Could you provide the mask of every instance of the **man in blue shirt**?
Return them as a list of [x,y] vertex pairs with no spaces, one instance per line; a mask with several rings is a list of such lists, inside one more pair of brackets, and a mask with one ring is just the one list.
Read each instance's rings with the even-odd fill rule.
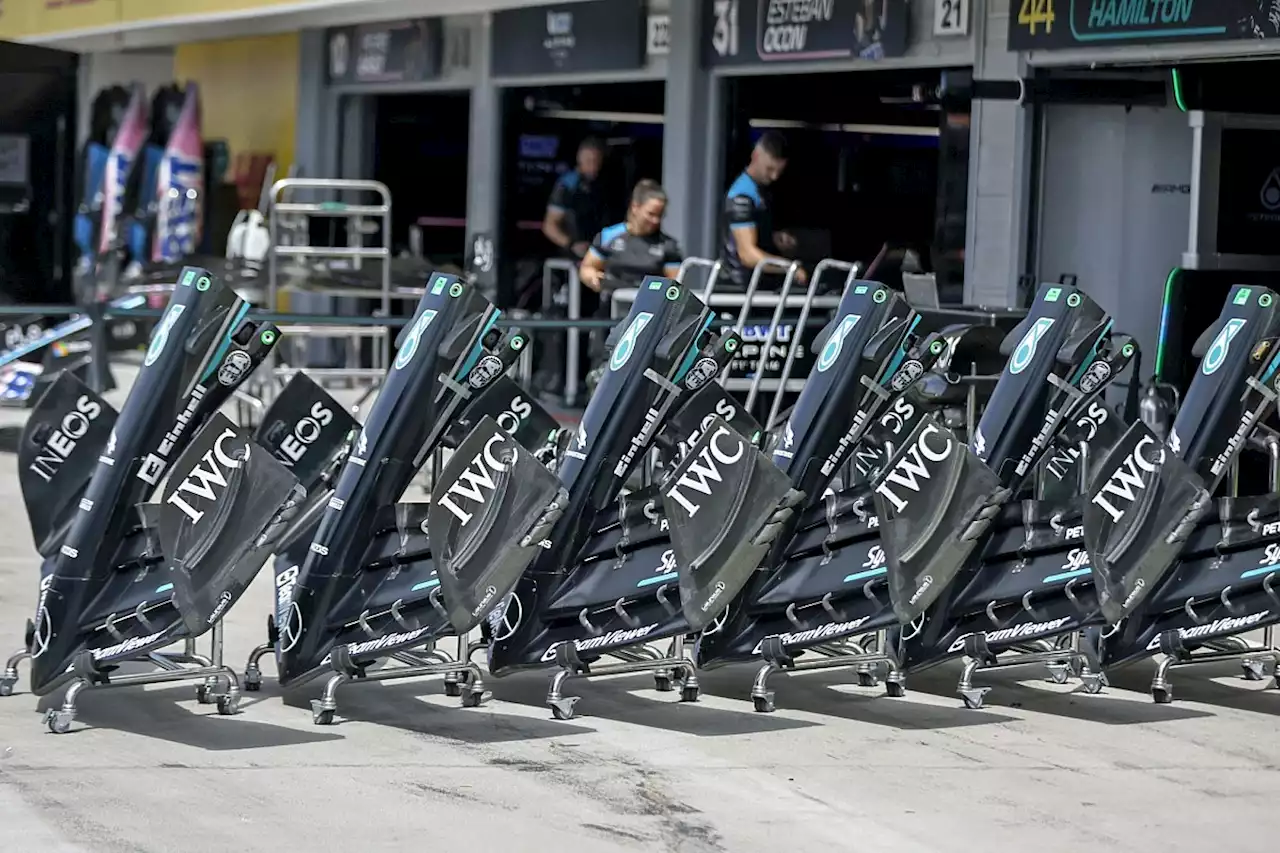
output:
[[[731,185],[725,196],[722,213],[720,256],[723,268],[722,275],[738,289],[745,289],[754,268],[766,259],[788,260],[770,252],[789,252],[795,249],[795,237],[784,231],[774,232],[767,188],[780,177],[787,164],[785,143],[781,135],[774,131],[766,131],[753,148],[749,164]],[[796,276],[797,284],[806,284],[807,278],[804,269],[798,269]]]
[[606,225],[603,195],[598,179],[604,157],[604,144],[598,139],[590,136],[579,145],[576,157],[576,168],[562,174],[556,183],[548,200],[541,232],[553,243],[568,255],[580,260],[585,256],[592,237]]

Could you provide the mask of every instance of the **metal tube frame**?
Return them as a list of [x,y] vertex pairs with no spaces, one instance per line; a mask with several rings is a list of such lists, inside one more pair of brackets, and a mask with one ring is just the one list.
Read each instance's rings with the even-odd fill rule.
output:
[[[268,272],[267,295],[268,307],[274,311],[281,289],[279,282],[278,259],[282,257],[351,258],[358,263],[365,258],[382,260],[379,316],[389,317],[392,298],[391,273],[391,195],[387,185],[377,181],[357,180],[285,178],[277,181],[270,187],[268,220],[270,241],[267,257]],[[307,245],[280,245],[281,214],[343,218],[354,221],[381,217],[383,246],[371,247],[362,245],[365,234],[358,229],[349,228],[348,247],[323,247]],[[305,203],[282,201],[282,193],[298,190],[331,193],[340,197],[345,192],[371,192],[377,194],[382,203],[373,205],[337,202]],[[382,335],[381,346],[375,346],[373,367],[381,377],[389,364],[392,336],[389,327],[364,327],[359,334],[348,335],[349,343],[370,334],[366,329],[376,329],[372,336]],[[277,357],[274,349],[267,357],[268,376],[277,376]],[[369,297],[368,292],[326,288],[326,293]],[[352,381],[369,375],[365,372],[340,374]],[[349,348],[348,370],[358,369],[349,362],[352,352]],[[373,384],[375,389],[379,383],[376,379]]]
[[842,293],[856,280],[860,271],[860,265],[856,262],[851,263],[828,258],[820,261],[815,266],[805,296],[805,300],[795,327],[795,336],[791,342],[778,382],[778,386],[766,420],[763,425],[767,433],[778,426],[775,424],[793,367],[797,350],[802,344],[802,337],[812,308],[812,302],[822,275],[828,269],[844,270],[847,274],[842,289]]
[[[1156,672],[1150,686],[1152,700],[1158,704],[1170,703],[1173,697],[1173,688],[1168,676],[1172,669],[1234,661],[1240,662],[1244,679],[1250,681],[1264,680],[1267,676],[1267,663],[1271,664],[1271,676],[1276,687],[1280,689],[1280,650],[1275,641],[1274,626],[1264,626],[1261,646],[1253,646],[1241,637],[1235,636],[1222,638],[1206,643],[1208,650],[1188,651],[1181,655],[1164,654],[1158,659]],[[1269,473],[1273,490],[1280,491],[1280,437],[1268,430],[1263,440],[1269,459]],[[1238,497],[1240,459],[1236,456],[1229,473],[1230,494]]]
[[[404,666],[386,667],[356,675],[336,669],[327,679],[321,697],[310,701],[315,725],[331,725],[338,709],[337,690],[345,684],[355,685],[436,675],[443,675],[446,696],[462,698],[462,707],[479,707],[493,695],[485,687],[481,669],[470,658],[478,648],[463,634],[457,637],[458,654],[456,658],[437,648],[434,639],[419,649],[403,649],[377,659],[365,667],[394,660]],[[274,653],[274,641],[256,646],[251,652],[245,667],[245,690],[257,692],[262,684],[261,659]]]
[[[567,273],[568,278],[566,298],[567,308],[567,319],[574,321],[581,319],[581,284],[579,276],[578,265],[569,259],[553,258],[543,262],[543,284],[544,306],[550,303],[553,296],[551,273],[558,271]],[[566,330],[565,367],[565,381],[564,398],[566,407],[576,406],[579,390],[579,372],[581,357],[581,329],[575,327]]]
[[699,257],[686,257],[682,261],[675,277],[676,281],[684,284],[684,277],[690,269],[697,268],[709,269],[708,277],[703,289],[701,298],[705,303],[713,292],[723,266],[721,260]]
[[201,681],[196,690],[197,700],[202,704],[216,704],[219,715],[234,715],[238,713],[241,695],[240,682],[236,672],[224,664],[224,624],[220,618],[210,630],[211,655],[207,657],[196,653],[196,638],[185,638],[183,652],[154,652],[129,660],[133,662],[149,662],[157,668],[151,671],[125,675],[77,675],[66,690],[60,707],[46,712],[44,720],[51,733],[62,734],[68,732],[77,714],[77,705],[80,694],[89,689],[100,689],[186,681]]
[[[1070,634],[1070,643],[1068,647],[1045,650],[1042,646],[1028,645],[1015,646],[1003,652],[1014,652],[1010,657],[1001,660],[994,653],[988,658],[966,655],[963,659],[963,669],[956,689],[967,709],[982,709],[985,695],[992,689],[987,686],[974,686],[972,680],[976,672],[1044,664],[1048,670],[1050,679],[1056,684],[1065,684],[1072,674],[1081,674],[1088,666],[1087,658],[1080,650],[1080,631]],[[1100,680],[1086,681],[1086,692],[1099,693],[1104,682]]]
[[906,674],[888,640],[886,629],[872,633],[852,636],[841,641],[813,646],[804,651],[817,654],[814,658],[798,661],[768,660],[760,665],[753,680],[750,696],[754,709],[762,714],[775,711],[775,691],[768,686],[771,677],[779,673],[790,675],[811,671],[851,668],[857,670],[858,686],[871,687],[878,683],[881,669],[885,670],[884,679],[887,697],[899,698],[906,695]]
[[646,643],[612,649],[602,654],[607,657],[616,658],[620,663],[589,666],[583,662],[563,660],[564,655],[557,655],[558,669],[551,678],[546,700],[556,720],[570,720],[574,715],[574,707],[581,697],[563,695],[564,685],[572,678],[589,679],[625,674],[652,673],[655,680],[655,689],[660,692],[669,692],[679,685],[681,702],[696,702],[701,694],[695,663],[685,653],[685,635],[681,634],[672,638],[665,657]]

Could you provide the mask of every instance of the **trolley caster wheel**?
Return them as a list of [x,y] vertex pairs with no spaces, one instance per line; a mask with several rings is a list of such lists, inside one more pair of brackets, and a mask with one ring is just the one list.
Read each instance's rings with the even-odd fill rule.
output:
[[551,708],[554,719],[564,721],[572,719],[575,713],[574,708],[580,697],[566,697],[558,700],[549,700],[548,703]]
[[894,698],[903,698],[906,694],[906,688],[904,683],[899,681],[886,681],[885,686],[887,696]]
[[7,697],[12,696],[16,685],[16,679],[5,678],[0,680],[0,697]]
[[201,684],[196,687],[196,699],[199,704],[203,705],[207,704],[211,704],[217,699],[214,695],[213,690],[208,684]]
[[74,718],[74,714],[59,710],[51,710],[46,714],[45,721],[50,732],[56,734],[66,734],[70,729]]
[[462,685],[455,681],[446,681],[444,684],[444,691],[446,696],[451,697],[458,697],[462,696]]
[[776,709],[773,693],[771,691],[768,695],[762,696],[752,696],[753,706],[756,713],[773,713]]
[[1265,664],[1263,660],[1242,660],[1242,672],[1244,680],[1249,681],[1262,681],[1265,677]]
[[959,691],[961,695],[965,708],[972,710],[978,710],[983,708],[985,696],[991,688],[985,687],[980,688],[973,688]]
[[1085,694],[1096,695],[1102,692],[1104,686],[1109,686],[1105,674],[1089,673],[1081,674],[1081,679]]
[[875,687],[878,681],[876,673],[870,670],[857,672],[857,682],[859,687]]
[[1047,665],[1050,680],[1054,683],[1059,685],[1067,683],[1071,674],[1070,667],[1066,664],[1057,663],[1059,664],[1051,664]]
[[655,691],[660,692],[671,692],[673,689],[673,679],[668,675],[658,674],[654,676]]
[[313,709],[313,723],[318,726],[328,726],[333,724],[335,715],[334,709]]
[[259,692],[261,688],[262,680],[261,672],[257,670],[247,670],[244,675],[244,682],[243,687],[246,692]]
[[1172,686],[1160,687],[1152,687],[1151,689],[1151,696],[1154,703],[1159,704],[1168,704],[1172,702],[1173,698]]
[[240,699],[238,695],[225,694],[216,697],[216,705],[218,714],[226,716],[236,715],[239,711],[239,703]]
[[696,685],[687,685],[681,688],[680,697],[680,701],[683,703],[697,702],[700,695],[700,688]]
[[461,695],[463,708],[477,708],[481,706],[492,697],[492,692],[482,689],[480,690],[471,690]]

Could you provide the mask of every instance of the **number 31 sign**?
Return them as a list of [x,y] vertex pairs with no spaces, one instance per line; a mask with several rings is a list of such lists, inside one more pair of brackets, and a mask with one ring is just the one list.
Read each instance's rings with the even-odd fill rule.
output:
[[969,28],[970,0],[934,0],[935,9],[933,34],[940,37],[951,36],[963,37],[969,35]]

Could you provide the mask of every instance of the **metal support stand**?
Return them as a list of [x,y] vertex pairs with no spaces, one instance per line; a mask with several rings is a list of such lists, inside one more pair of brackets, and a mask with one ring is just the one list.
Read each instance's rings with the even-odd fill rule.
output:
[[814,659],[798,661],[788,652],[779,637],[769,637],[761,645],[761,655],[764,662],[757,671],[750,694],[755,711],[768,714],[776,710],[775,691],[769,688],[769,678],[778,673],[794,674],[807,671],[852,668],[857,671],[859,686],[876,686],[881,668],[886,670],[884,676],[886,695],[897,699],[906,695],[906,675],[895,652],[887,641],[886,633],[882,631],[872,635],[815,646],[805,650],[817,655]]
[[30,650],[24,649],[14,653],[9,657],[2,675],[0,675],[0,697],[7,697],[12,695],[19,678],[18,666],[24,661],[30,659],[31,655]]
[[462,658],[469,650],[467,638],[461,635],[458,639],[459,659],[454,660],[448,653],[436,649],[433,641],[419,651],[400,651],[378,661],[392,660],[405,665],[398,667],[385,667],[369,672],[374,662],[355,664],[346,652],[346,646],[336,647],[331,654],[331,666],[334,672],[326,682],[321,698],[310,701],[315,725],[331,725],[338,708],[336,697],[337,689],[346,684],[361,684],[437,675],[444,675],[447,695],[461,696],[461,707],[479,707],[493,695],[485,687],[481,669],[467,658]]
[[564,686],[570,678],[594,678],[615,675],[649,672],[654,675],[656,690],[664,692],[672,690],[675,683],[680,685],[680,702],[696,702],[701,692],[693,661],[685,655],[685,637],[681,635],[673,638],[665,657],[646,644],[609,650],[605,654],[622,662],[594,667],[580,658],[573,642],[562,642],[556,649],[556,662],[558,670],[551,679],[546,701],[556,720],[568,720],[574,718],[574,707],[581,697],[563,695]]
[[[1204,643],[1205,650],[1192,651],[1184,647],[1177,631],[1166,631],[1159,637],[1161,656],[1150,687],[1151,699],[1159,705],[1173,702],[1173,688],[1168,676],[1171,669],[1233,661],[1239,661],[1244,679],[1250,681],[1260,681],[1271,675],[1276,687],[1280,689],[1280,649],[1274,641],[1274,625],[1264,627],[1262,646],[1254,646],[1239,636],[1217,638]],[[1268,453],[1270,478],[1273,490],[1280,491],[1280,435],[1269,429],[1261,428],[1252,437]],[[1229,493],[1234,497],[1238,495],[1239,470],[1240,462],[1238,457],[1233,461],[1229,474]],[[1264,588],[1271,592],[1269,575],[1263,582]],[[1222,601],[1226,602],[1230,586],[1222,591]],[[1190,609],[1193,602],[1189,599],[1185,606]]]
[[198,701],[203,704],[215,704],[220,715],[233,715],[238,713],[241,694],[239,679],[235,671],[223,664],[224,640],[224,626],[220,619],[210,630],[211,654],[209,658],[195,653],[195,641],[193,637],[184,641],[184,651],[180,653],[155,652],[133,660],[150,662],[156,670],[128,675],[113,675],[98,669],[88,651],[82,651],[73,664],[75,678],[67,689],[60,708],[47,711],[44,720],[50,731],[59,735],[69,731],[77,713],[77,704],[80,694],[86,690],[186,681],[199,681],[196,692]]
[[[1206,644],[1206,651],[1193,652],[1175,647],[1161,636],[1161,648],[1164,654],[1157,664],[1157,668],[1150,687],[1152,699],[1156,704],[1167,704],[1173,702],[1173,687],[1168,677],[1171,669],[1233,661],[1240,662],[1244,679],[1250,681],[1261,681],[1270,674],[1276,687],[1280,689],[1280,649],[1275,646],[1273,626],[1264,628],[1263,645],[1255,648],[1239,637],[1224,638]],[[1269,661],[1271,666],[1269,674],[1267,668]]]
[[1086,692],[1098,694],[1106,683],[1103,677],[1091,669],[1089,657],[1080,650],[1078,632],[1072,636],[1070,644],[1064,648],[1030,644],[1016,646],[1009,650],[1014,656],[1001,660],[988,646],[985,631],[966,637],[964,664],[957,688],[965,707],[971,709],[981,709],[990,687],[973,685],[973,677],[977,672],[1034,665],[1046,665],[1051,680],[1058,684],[1065,684],[1073,674],[1082,677]]

